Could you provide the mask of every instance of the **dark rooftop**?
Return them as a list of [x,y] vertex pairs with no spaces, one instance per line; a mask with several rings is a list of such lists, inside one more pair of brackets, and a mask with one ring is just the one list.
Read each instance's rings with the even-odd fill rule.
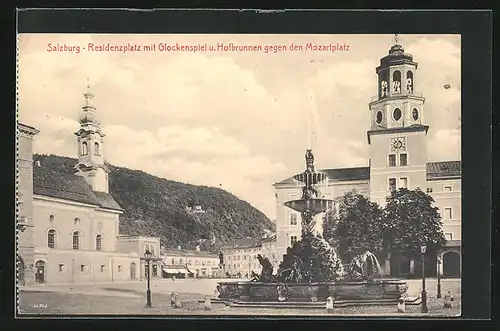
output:
[[87,183],[84,178],[79,176],[41,166],[34,165],[33,170],[33,192],[34,194],[78,202],[94,205],[104,208],[116,210],[123,210],[109,193],[99,192],[94,192]]
[[[368,180],[370,177],[369,167],[356,167],[354,168],[345,168],[331,169],[327,169],[317,170],[320,172],[327,174],[329,181],[339,181],[362,180]],[[284,184],[288,184],[292,185],[296,183],[293,176],[275,184],[281,185]]]
[[445,161],[443,162],[433,162],[427,163],[427,179],[436,179],[454,177],[461,177],[461,161]]
[[244,239],[239,239],[235,241],[231,244],[227,244],[222,247],[222,249],[240,249],[253,248],[257,248],[261,246],[261,241],[260,239],[248,238],[242,238]]
[[[365,180],[370,180],[370,167],[355,167],[353,168],[348,168],[326,169],[318,170],[318,172],[326,173],[328,177],[329,181],[335,181],[333,182],[342,181]],[[440,162],[431,162],[427,163],[427,180],[455,177],[457,178],[461,176],[461,161],[444,161]],[[274,184],[277,185],[294,185],[295,181],[293,176]]]
[[180,249],[171,249],[167,250],[163,250],[160,255],[167,256],[177,256],[198,257],[204,257],[217,258],[218,256],[219,255],[206,251],[187,250],[183,249],[179,250]]

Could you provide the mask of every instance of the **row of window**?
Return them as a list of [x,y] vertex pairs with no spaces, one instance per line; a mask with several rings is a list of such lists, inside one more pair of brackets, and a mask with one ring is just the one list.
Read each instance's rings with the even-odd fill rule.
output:
[[[403,88],[401,80],[402,80],[402,76],[400,71],[396,70],[393,74],[392,79],[392,93],[397,94],[401,93],[402,88]],[[387,83],[388,75],[383,73],[380,77],[381,81],[380,82],[380,98],[384,98],[388,96],[388,85]],[[404,86],[406,93],[411,94],[413,93],[413,74],[411,71],[407,71],[406,76],[406,86]]]
[[260,250],[257,248],[253,248],[255,249],[238,249],[230,250],[229,249],[228,254],[233,253],[238,253],[242,252],[240,253],[253,252],[257,252]]
[[[56,230],[52,229],[51,228],[48,232],[47,237],[47,246],[50,248],[55,249],[56,247],[57,238],[57,234]],[[79,231],[74,231],[72,235],[72,247],[75,251],[80,249],[80,239],[81,235]],[[95,248],[98,252],[102,250],[102,235],[98,234],[95,238]]]
[[[444,185],[443,188],[443,192],[452,192],[452,186],[450,185]],[[433,188],[427,188],[426,191],[428,193],[433,193]]]
[[[80,271],[83,272],[87,272],[87,265],[83,264],[81,264],[80,267]],[[59,272],[63,272],[64,270],[65,265],[62,263],[60,263],[59,266]],[[104,272],[105,268],[105,265],[101,265],[100,268],[100,272]],[[118,272],[120,272],[122,271],[122,267],[123,266],[119,265],[117,267]]]
[[[408,162],[407,153],[401,153],[397,154],[390,154],[388,156],[388,166],[390,167],[403,166],[407,166],[408,164]],[[397,163],[397,159],[399,160],[399,163]],[[399,155],[399,158],[396,157]]]
[[[82,155],[88,155],[88,146],[87,142],[83,142],[82,145]],[[95,142],[94,145],[94,154],[97,156],[101,155],[100,154],[100,148],[99,143]]]
[[231,265],[231,264],[228,265],[229,269],[244,269],[250,267],[251,269],[255,269],[260,268],[260,264],[258,263],[251,263],[251,265],[250,266],[246,265],[243,266],[235,264]]
[[[73,222],[74,222],[75,226],[76,225],[80,224],[80,218],[76,217]],[[54,215],[50,215],[49,218],[49,222],[52,223],[53,223],[55,219]]]
[[[201,261],[201,265],[205,266],[206,265],[217,265],[218,262],[209,260],[210,261]],[[176,259],[174,258],[171,259],[171,264],[174,265],[176,265]],[[184,260],[182,258],[178,260],[179,262],[178,264],[182,265],[184,262]],[[187,265],[192,265],[192,262],[189,258],[187,261]],[[196,259],[195,264],[196,265],[200,265],[200,261]]]
[[[389,186],[389,191],[391,191],[396,190],[398,186],[397,183],[397,179],[395,178],[389,178],[388,182]],[[408,178],[406,177],[403,177],[399,178],[399,188],[408,188]]]

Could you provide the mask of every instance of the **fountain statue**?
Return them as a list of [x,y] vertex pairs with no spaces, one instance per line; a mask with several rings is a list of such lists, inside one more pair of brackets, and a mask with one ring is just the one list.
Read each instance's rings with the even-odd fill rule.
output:
[[[250,302],[262,301],[275,302],[282,304],[287,302],[324,301],[328,298],[334,298],[335,303],[339,300],[349,300],[361,304],[374,304],[373,300],[392,300],[396,303],[406,292],[408,287],[405,281],[394,279],[384,279],[380,265],[375,255],[368,251],[355,257],[347,266],[343,267],[333,248],[321,236],[314,233],[314,216],[326,211],[332,204],[333,200],[320,197],[320,192],[314,186],[327,180],[327,174],[315,170],[314,163],[314,156],[311,149],[307,149],[305,154],[306,166],[305,171],[292,177],[302,184],[302,198],[285,202],[285,206],[301,213],[301,240],[288,247],[276,274],[273,276],[273,267],[269,260],[259,255],[258,259],[262,267],[262,271],[260,275],[253,273],[252,281],[236,282],[220,282],[217,286],[220,299],[236,302],[240,305]],[[347,274],[342,274],[345,269]]]
[[347,275],[346,279],[356,281],[360,281],[373,280],[376,276],[380,276],[381,279],[383,279],[382,269],[379,263],[377,257],[372,253],[367,251],[354,257],[347,267]]

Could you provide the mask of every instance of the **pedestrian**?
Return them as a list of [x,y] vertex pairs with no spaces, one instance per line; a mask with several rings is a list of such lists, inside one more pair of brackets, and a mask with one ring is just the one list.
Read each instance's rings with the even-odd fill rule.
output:
[[175,282],[176,277],[174,276],[176,275],[172,276],[172,281]]

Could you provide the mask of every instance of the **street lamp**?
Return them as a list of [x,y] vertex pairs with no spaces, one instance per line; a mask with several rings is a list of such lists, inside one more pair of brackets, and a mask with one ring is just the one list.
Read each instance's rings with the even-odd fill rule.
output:
[[421,313],[428,313],[427,300],[427,293],[425,287],[425,253],[427,248],[426,245],[422,245],[421,248],[421,255],[422,263],[421,261],[422,267],[422,289],[421,294],[422,302],[421,309]]
[[150,279],[150,274],[151,262],[152,254],[147,248],[144,254],[144,258],[147,264],[147,289],[146,293],[147,299],[146,306],[147,308],[151,308],[151,298]]
[[438,268],[437,277],[437,293],[436,297],[439,298],[441,298],[441,276],[440,278],[441,268],[442,258],[441,254],[438,254],[437,257]]

